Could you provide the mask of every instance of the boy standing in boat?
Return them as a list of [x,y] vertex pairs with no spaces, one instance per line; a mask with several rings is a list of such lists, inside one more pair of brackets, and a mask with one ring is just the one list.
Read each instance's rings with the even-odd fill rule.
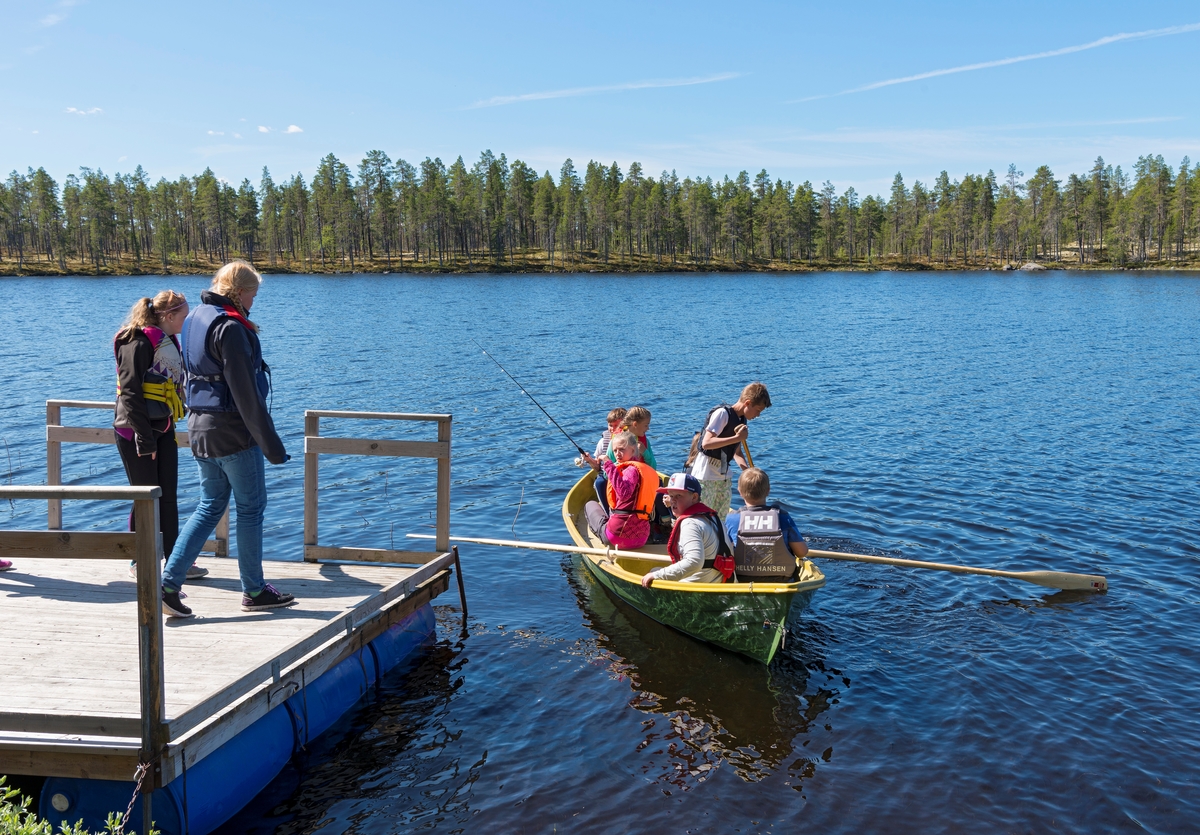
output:
[[744,506],[740,511],[731,512],[725,519],[726,532],[732,545],[739,580],[787,582],[793,580],[797,570],[797,559],[803,559],[808,553],[808,547],[790,514],[778,504],[767,505],[770,488],[769,476],[758,467],[750,467],[741,473],[738,483],[738,491]]
[[732,494],[732,482],[728,463],[734,459],[744,471],[748,466],[740,449],[748,434],[747,424],[772,404],[766,386],[760,382],[753,382],[744,388],[737,402],[732,405],[722,404],[710,410],[704,427],[694,440],[687,464],[688,472],[698,480],[701,486],[701,500],[723,519],[729,514]]
[[703,583],[722,583],[733,573],[733,562],[729,545],[719,518],[713,510],[700,501],[701,485],[693,475],[678,472],[671,476],[666,486],[657,490],[669,498],[672,511],[676,518],[667,546],[672,564],[643,575],[641,586],[651,588],[655,580]]

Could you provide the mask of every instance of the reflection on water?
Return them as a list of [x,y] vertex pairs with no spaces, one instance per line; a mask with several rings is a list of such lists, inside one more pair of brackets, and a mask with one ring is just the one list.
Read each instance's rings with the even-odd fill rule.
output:
[[[815,656],[782,655],[779,662],[769,667],[735,653],[720,650],[662,625],[615,598],[576,559],[567,576],[594,637],[580,650],[595,663],[602,663],[614,678],[628,682],[633,692],[628,705],[645,714],[644,737],[634,746],[644,757],[642,771],[648,778],[685,790],[706,780],[715,769],[726,763],[743,781],[758,782],[788,762],[796,744],[806,745],[802,737],[826,709],[837,691],[825,686],[832,678]],[[814,760],[803,756],[788,766],[797,779],[812,777]],[[811,650],[820,648],[819,636],[806,635],[803,642]],[[822,680],[823,685],[809,692],[810,679]],[[810,675],[810,663],[818,674]]]
[[[456,688],[461,686],[462,643],[443,640],[429,643],[421,656],[386,675],[370,698],[299,754],[261,796],[218,831],[218,835],[242,833],[289,835],[318,831],[343,832],[361,823],[364,815],[357,812],[342,818],[338,808],[374,798],[387,798],[390,823],[396,832],[408,831],[419,824],[458,819],[469,811],[470,790],[487,758],[467,763],[452,748],[463,731],[447,723],[447,708]],[[439,636],[454,635],[461,622],[460,612],[437,606]]]

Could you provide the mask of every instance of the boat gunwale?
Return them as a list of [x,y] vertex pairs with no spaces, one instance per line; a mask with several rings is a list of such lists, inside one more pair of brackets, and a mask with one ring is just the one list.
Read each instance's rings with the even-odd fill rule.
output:
[[[652,587],[666,591],[672,590],[695,593],[751,594],[796,594],[807,591],[814,591],[826,585],[826,576],[810,561],[804,560],[817,576],[809,580],[800,580],[790,583],[756,583],[752,581],[744,583],[700,583],[677,581],[656,581]],[[591,554],[581,554],[583,558],[616,579],[635,585],[640,585],[642,575],[636,574],[620,565],[619,559],[635,559],[635,557],[601,557]],[[584,548],[596,548],[593,544],[587,541],[576,523],[572,507],[578,502],[571,502],[577,491],[590,477],[585,473],[568,492],[562,506],[562,514],[565,526],[577,546]],[[651,552],[647,552],[647,556],[658,556]]]

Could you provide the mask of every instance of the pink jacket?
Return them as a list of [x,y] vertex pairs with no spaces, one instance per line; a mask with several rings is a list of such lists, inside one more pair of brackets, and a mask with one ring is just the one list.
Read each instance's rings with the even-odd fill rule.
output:
[[[607,538],[618,550],[642,548],[649,539],[650,525],[648,520],[633,514],[611,513],[605,526]],[[631,506],[636,498],[639,486],[639,475],[636,469],[631,467],[625,468],[618,476],[616,464],[606,458],[601,461],[605,475],[612,486],[618,505]]]

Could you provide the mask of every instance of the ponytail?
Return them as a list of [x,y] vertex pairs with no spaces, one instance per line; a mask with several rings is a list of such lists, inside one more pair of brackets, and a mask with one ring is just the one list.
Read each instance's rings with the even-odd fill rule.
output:
[[147,327],[161,327],[161,317],[177,309],[187,302],[184,295],[174,290],[165,290],[158,293],[153,299],[144,297],[135,302],[121,327],[116,334],[116,339],[128,338],[136,331],[143,330]]
[[685,462],[684,469],[688,471],[701,452],[701,439],[703,435],[703,430],[694,435],[688,456]]

